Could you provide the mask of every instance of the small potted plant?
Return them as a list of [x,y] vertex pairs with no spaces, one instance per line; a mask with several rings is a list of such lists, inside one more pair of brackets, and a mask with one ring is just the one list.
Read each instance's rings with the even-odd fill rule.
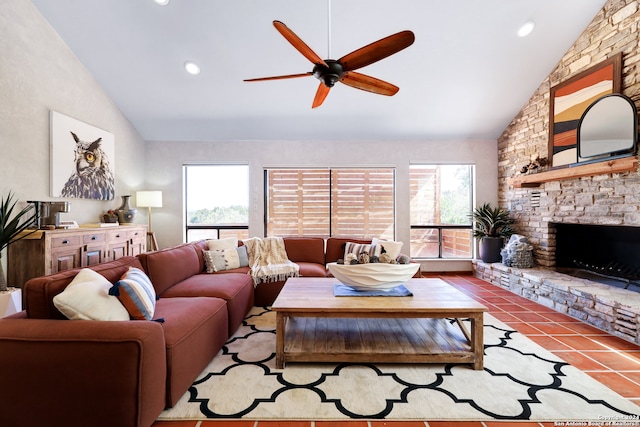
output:
[[480,255],[483,262],[492,263],[501,261],[500,251],[504,244],[504,239],[510,237],[514,232],[512,226],[513,220],[510,216],[509,211],[501,209],[497,207],[492,207],[488,202],[476,208],[470,216],[474,223],[474,228],[473,233],[474,237],[480,241]]
[[14,242],[23,238],[29,234],[19,235],[33,225],[37,217],[37,213],[31,203],[19,211],[16,211],[17,200],[13,200],[14,196],[10,191],[5,199],[5,197],[0,198],[0,292],[7,292],[7,285],[1,261],[2,254],[5,248]]

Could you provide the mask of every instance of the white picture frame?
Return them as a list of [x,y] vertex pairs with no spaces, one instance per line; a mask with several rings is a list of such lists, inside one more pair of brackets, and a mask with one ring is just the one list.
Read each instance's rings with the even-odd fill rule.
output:
[[82,198],[100,200],[113,200],[115,196],[115,147],[114,134],[52,110],[50,114],[50,144],[51,196],[65,198]]

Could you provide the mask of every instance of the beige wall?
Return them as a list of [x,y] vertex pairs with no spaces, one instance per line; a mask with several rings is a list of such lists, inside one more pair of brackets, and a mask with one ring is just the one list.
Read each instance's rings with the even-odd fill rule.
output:
[[97,201],[82,199],[67,199],[71,204],[71,212],[61,215],[63,219],[76,220],[80,223],[97,222],[101,213],[120,204],[120,195],[127,194],[143,185],[145,164],[144,159],[144,141],[94,79],[40,14],[29,0],[0,0],[0,7],[0,143],[0,195],[6,195],[9,190],[14,191],[20,200],[52,200],[50,189],[49,114],[53,110],[113,133],[115,138],[116,201]]
[[[549,182],[537,188],[514,189],[509,183],[509,178],[520,175],[519,169],[528,163],[532,155],[547,156],[548,145],[550,88],[618,53],[623,52],[623,93],[640,105],[640,56],[639,48],[640,10],[637,0],[609,0],[601,11],[556,66],[498,140],[499,170],[499,195],[501,206],[509,208],[518,221],[517,232],[527,235],[535,246],[537,261],[544,265],[554,265],[555,240],[554,229],[549,223],[560,222],[601,224],[640,225],[640,176],[635,171],[631,172]],[[539,206],[532,205],[532,194],[540,192]]]

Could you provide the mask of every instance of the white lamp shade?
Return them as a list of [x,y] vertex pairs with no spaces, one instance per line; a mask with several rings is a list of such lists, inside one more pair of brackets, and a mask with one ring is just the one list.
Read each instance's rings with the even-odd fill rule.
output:
[[151,207],[155,208],[162,207],[162,191],[137,191],[136,194],[136,201],[137,207]]

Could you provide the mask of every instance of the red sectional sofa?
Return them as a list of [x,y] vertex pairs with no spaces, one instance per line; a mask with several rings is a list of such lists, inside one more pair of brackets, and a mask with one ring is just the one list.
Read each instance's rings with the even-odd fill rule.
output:
[[[274,301],[285,282],[262,283],[255,287],[247,267],[210,274],[206,273],[202,251],[208,249],[206,242],[202,240],[89,267],[115,284],[130,267],[140,268],[149,276],[159,298],[156,303],[154,320],[163,318],[163,322],[142,320],[120,321],[68,320],[54,305],[53,298],[64,290],[81,269],[70,270],[29,280],[23,287],[25,311],[0,320],[0,353],[5,363],[0,379],[0,393],[6,397],[0,400],[0,426],[51,426],[150,426],[164,408],[173,406],[236,330],[253,304],[266,307]],[[369,243],[371,241],[345,238],[284,238],[288,257],[299,265],[301,276],[327,276],[326,264],[343,257],[345,242]]]

